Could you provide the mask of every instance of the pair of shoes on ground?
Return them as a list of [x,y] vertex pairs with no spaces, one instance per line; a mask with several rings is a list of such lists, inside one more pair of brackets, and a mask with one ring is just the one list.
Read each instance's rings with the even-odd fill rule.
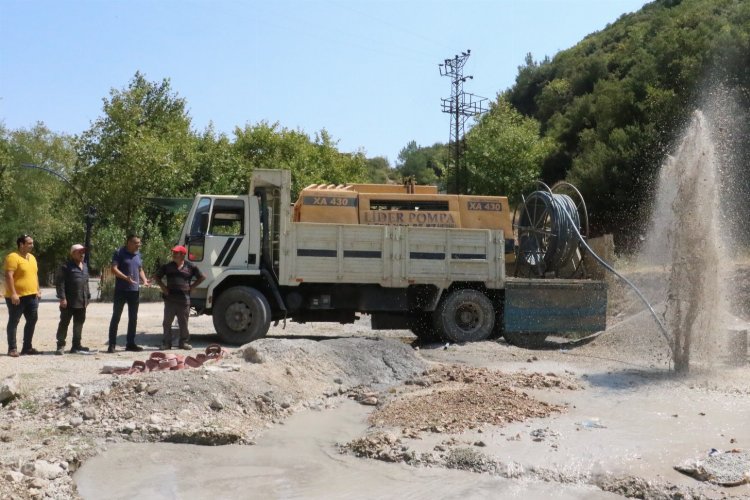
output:
[[[81,346],[75,346],[70,349],[69,353],[71,354],[75,354],[81,352],[88,352],[91,350],[87,347]],[[63,355],[64,353],[64,346],[58,346],[57,350],[55,352],[56,355]]]
[[[144,350],[143,347],[139,346],[135,344],[129,344],[125,346],[125,351],[136,352],[140,352]],[[116,344],[109,344],[107,351],[107,353],[115,353],[116,351]]]
[[[179,349],[186,350],[192,350],[192,345],[187,343],[180,343],[179,345]],[[161,350],[171,350],[172,346],[168,344],[162,344],[161,346]]]
[[20,353],[20,355],[39,355],[42,353],[41,352],[37,350],[32,347],[33,348],[23,349]]

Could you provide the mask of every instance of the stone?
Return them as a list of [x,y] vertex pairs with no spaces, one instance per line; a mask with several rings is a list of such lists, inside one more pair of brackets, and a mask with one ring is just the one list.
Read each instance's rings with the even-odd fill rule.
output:
[[17,471],[9,470],[3,471],[1,476],[3,480],[8,482],[15,483],[23,481],[26,476],[22,473]]
[[135,391],[139,393],[146,391],[148,387],[148,384],[145,382],[139,382],[135,388]]
[[94,408],[88,407],[83,410],[82,415],[84,420],[93,420],[97,419],[98,415],[96,410]]
[[224,404],[219,397],[215,397],[211,402],[210,405],[209,405],[211,409],[216,410],[222,410],[225,406]]
[[360,404],[365,405],[374,406],[378,404],[378,400],[377,398],[373,396],[368,396],[370,397],[366,397],[361,400],[360,399]]
[[70,426],[73,427],[77,427],[83,424],[83,418],[79,416],[74,416],[76,417],[72,417],[69,421]]
[[49,482],[46,480],[42,478],[37,477],[33,479],[28,483],[28,484],[30,488],[35,488],[43,490],[44,489],[48,487]]
[[35,460],[37,461],[25,463],[21,468],[21,473],[27,476],[51,480],[55,479],[61,476],[65,473],[64,469],[58,464],[48,462],[44,460]]
[[77,398],[81,396],[82,392],[82,387],[80,384],[72,383],[68,385],[68,395],[71,397]]
[[17,375],[13,375],[3,380],[0,384],[0,403],[4,403],[18,397],[19,394],[18,389],[18,379]]

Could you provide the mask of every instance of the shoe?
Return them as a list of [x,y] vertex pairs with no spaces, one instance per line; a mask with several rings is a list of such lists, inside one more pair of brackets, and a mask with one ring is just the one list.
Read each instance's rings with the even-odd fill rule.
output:
[[191,345],[187,343],[180,343],[179,346],[180,349],[187,350],[192,350],[192,345]]
[[[64,349],[61,347],[55,351],[55,355],[64,355]],[[71,349],[71,353],[73,352]]]
[[115,344],[111,344],[108,346],[107,353],[115,353],[116,351],[116,346]]
[[139,346],[135,344],[130,344],[126,346],[125,350],[128,351],[135,352],[139,352],[143,351],[143,347]]
[[91,350],[87,347],[81,346],[76,346],[78,347],[73,347],[70,349],[70,353],[73,354],[80,352],[88,352]]
[[167,350],[171,350],[172,348],[173,347],[169,344],[163,344],[162,343],[161,348],[162,351]]
[[20,354],[21,355],[38,355],[42,353],[39,351],[38,351],[32,347],[32,348],[27,349],[23,349]]
[[16,349],[12,349],[8,351],[8,356],[11,357],[18,357],[19,355],[18,351]]

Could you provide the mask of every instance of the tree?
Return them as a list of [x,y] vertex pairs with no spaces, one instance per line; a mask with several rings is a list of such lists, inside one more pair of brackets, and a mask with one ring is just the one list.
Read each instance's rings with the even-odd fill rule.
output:
[[32,164],[45,167],[65,178],[69,175],[69,165],[74,164],[74,153],[69,136],[52,132],[42,123],[38,123],[30,129],[21,129],[10,132],[0,127],[0,221],[0,239],[3,243],[3,249],[15,249],[15,240],[21,233],[28,233],[34,237],[36,245],[35,253],[39,260],[41,274],[44,278],[57,261],[65,257],[71,241],[83,241],[83,216],[85,208],[70,187],[55,176],[41,170],[24,168],[22,164]]
[[399,152],[396,168],[397,173],[402,179],[410,177],[414,179],[417,184],[430,185],[436,184],[445,170],[447,150],[443,144],[437,143],[428,147],[419,146],[413,139]]
[[539,176],[543,160],[552,152],[554,144],[552,140],[540,138],[538,122],[532,118],[524,117],[505,100],[501,98],[492,104],[489,112],[481,117],[478,124],[467,134],[467,150],[465,158],[469,173],[467,185],[470,193],[486,195],[505,195],[514,200],[518,200],[523,192],[530,188]]
[[191,184],[195,166],[195,137],[192,133],[184,99],[173,93],[168,78],[158,82],[150,82],[138,71],[125,90],[111,90],[109,99],[104,99],[104,115],[96,120],[91,127],[78,138],[76,145],[78,157],[76,180],[81,183],[86,194],[96,205],[103,220],[110,222],[125,232],[135,229],[133,223],[145,207],[145,197],[178,195]]

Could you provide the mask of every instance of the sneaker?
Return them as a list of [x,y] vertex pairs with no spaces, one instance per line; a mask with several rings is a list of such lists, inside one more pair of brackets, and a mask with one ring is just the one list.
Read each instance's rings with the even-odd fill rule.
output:
[[128,351],[135,352],[139,352],[143,351],[143,347],[139,346],[135,344],[130,344],[126,346],[125,350]]
[[12,349],[8,351],[8,356],[11,357],[18,357],[19,355],[18,351],[16,349]]
[[116,351],[116,346],[115,344],[111,344],[108,346],[107,353],[115,353]]
[[91,350],[87,347],[81,346],[75,346],[77,347],[73,347],[70,349],[70,353],[73,354],[81,352],[88,352]]
[[185,350],[192,350],[192,345],[191,345],[187,343],[180,343],[179,348]]
[[41,354],[41,352],[37,350],[32,347],[32,348],[27,349],[23,349],[20,354],[21,355],[37,355]]
[[[55,352],[56,355],[64,355],[64,350],[61,346],[61,348],[58,348]],[[73,352],[72,349],[71,352]]]

